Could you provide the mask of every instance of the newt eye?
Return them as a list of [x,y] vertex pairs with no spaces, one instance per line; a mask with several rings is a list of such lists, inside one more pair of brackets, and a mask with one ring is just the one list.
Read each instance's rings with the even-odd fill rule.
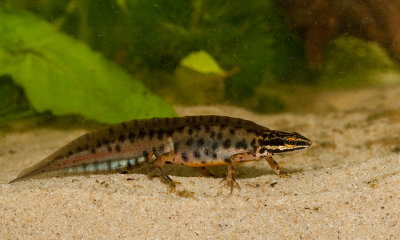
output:
[[294,147],[296,143],[296,140],[294,138],[290,137],[286,139],[285,140],[285,145],[288,147]]

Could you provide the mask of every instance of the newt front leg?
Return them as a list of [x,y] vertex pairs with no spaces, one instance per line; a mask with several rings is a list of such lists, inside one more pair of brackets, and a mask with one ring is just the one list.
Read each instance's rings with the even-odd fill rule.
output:
[[233,192],[233,189],[234,187],[238,189],[239,190],[241,189],[239,185],[235,180],[234,177],[234,173],[236,166],[236,164],[240,161],[254,155],[250,153],[241,153],[231,156],[229,159],[229,161],[227,169],[227,173],[226,178],[222,181],[225,181],[227,186],[230,188],[230,194],[234,193]]
[[[234,177],[234,173],[236,166],[236,164],[240,162],[253,156],[255,156],[251,153],[240,153],[242,154],[237,154],[230,157],[227,169],[227,173],[226,178],[222,181],[225,181],[227,186],[230,187],[230,194],[234,193],[232,192],[234,187],[240,190],[240,188],[239,184],[235,181]],[[273,156],[267,156],[262,159],[265,159],[273,170],[279,175],[280,173],[279,165],[276,162],[272,157]]]
[[273,170],[274,170],[277,175],[280,175],[280,170],[279,166],[276,162],[272,157],[273,156],[269,156],[265,158],[265,159]]

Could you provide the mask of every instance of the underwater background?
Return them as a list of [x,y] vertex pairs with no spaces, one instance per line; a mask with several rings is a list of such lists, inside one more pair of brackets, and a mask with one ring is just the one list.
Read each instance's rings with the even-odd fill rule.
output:
[[102,123],[112,123],[140,118],[176,116],[173,105],[236,105],[260,113],[274,113],[288,111],[303,112],[320,111],[314,108],[315,97],[329,90],[352,89],[393,85],[400,82],[400,73],[397,55],[399,51],[394,46],[400,33],[394,26],[399,20],[391,15],[387,8],[396,9],[397,5],[389,1],[384,8],[376,8],[371,0],[359,5],[356,1],[278,1],[272,0],[247,2],[195,0],[189,1],[101,0],[97,1],[77,0],[53,1],[45,0],[25,1],[2,0],[0,4],[0,123],[33,117],[73,116]]

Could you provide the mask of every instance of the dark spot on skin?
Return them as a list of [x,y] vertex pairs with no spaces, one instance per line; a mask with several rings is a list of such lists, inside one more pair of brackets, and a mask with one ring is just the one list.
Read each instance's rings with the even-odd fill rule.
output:
[[166,132],[168,137],[170,137],[174,134],[174,130],[172,129],[168,129],[170,130],[166,130],[168,131]]
[[256,146],[256,140],[257,139],[253,138],[250,144],[253,148]]
[[114,130],[111,126],[108,130],[110,135],[113,135],[114,134]]
[[206,160],[202,160],[201,162],[202,164],[206,164]]
[[205,132],[208,133],[209,133],[210,129],[210,127],[209,126],[205,126]]
[[85,172],[88,172],[88,164],[82,164],[82,168],[83,168]]
[[259,145],[264,145],[264,141],[261,139],[258,140]]
[[236,143],[235,148],[238,149],[247,149],[247,147],[248,147],[246,142],[245,139],[242,139],[242,140]]
[[205,138],[199,138],[197,142],[198,147],[199,147],[203,146],[205,142],[204,139]]
[[191,135],[193,134],[193,129],[189,128],[188,130],[188,134]]
[[213,153],[213,158],[216,159],[217,158],[217,154]]
[[216,142],[214,142],[212,146],[212,150],[215,151],[218,147],[218,143]]
[[205,149],[204,153],[207,157],[209,154],[209,150],[207,149]]
[[245,130],[249,133],[255,133],[255,131],[251,129],[247,129]]
[[91,151],[92,154],[95,154],[96,153],[96,149],[94,148],[92,148]]
[[259,154],[262,154],[266,152],[267,150],[267,148],[261,148],[259,152],[261,153]]
[[84,150],[80,147],[78,147],[76,151],[77,152],[82,152]]
[[230,163],[230,159],[229,158],[225,158],[224,161],[225,162]]
[[202,128],[198,125],[196,125],[193,127],[196,131],[200,131],[201,129]]
[[130,132],[128,136],[130,142],[133,143],[136,136],[133,132]]
[[109,145],[108,144],[107,149],[109,152],[112,152],[112,147]]
[[127,163],[127,168],[128,170],[132,169],[133,165],[132,167],[132,161],[128,160]]
[[194,151],[194,155],[196,158],[200,158],[201,155],[200,154],[198,151]]
[[108,145],[109,144],[109,140],[108,139],[104,139],[103,142],[104,145]]
[[174,151],[177,152],[179,148],[179,142],[175,142],[174,145]]
[[89,148],[90,148],[88,144],[85,144],[84,148],[85,150],[89,150]]
[[124,130],[125,128],[126,130],[127,126],[125,122],[124,122],[121,124]]
[[121,150],[120,145],[118,144],[115,145],[115,150],[118,152],[122,151]]
[[222,140],[222,134],[223,133],[219,132],[217,138],[218,140]]
[[215,132],[213,131],[211,131],[210,137],[213,138],[215,138]]
[[152,147],[152,151],[155,155],[157,152],[157,151],[156,147]]
[[121,171],[120,174],[127,174],[129,172],[125,171]]
[[231,141],[228,139],[226,139],[223,144],[224,149],[225,148],[229,148],[231,144]]
[[140,165],[140,162],[138,158],[135,158],[135,164],[136,166]]
[[182,156],[183,161],[187,162],[188,160],[187,154],[184,152],[181,154],[181,158]]
[[234,135],[235,132],[234,129],[230,129],[230,134],[233,135]]
[[225,129],[226,127],[226,125],[224,124],[222,125],[220,125],[220,129],[221,131]]
[[121,142],[121,143],[125,141],[126,137],[124,134],[121,134],[119,137],[119,142]]
[[177,128],[177,131],[180,133],[182,133],[184,129],[183,125],[182,127]]
[[145,158],[147,159],[149,155],[150,154],[146,151],[142,151],[144,152],[142,153]]
[[67,153],[67,157],[69,157],[73,155],[73,153],[74,152],[70,151]]
[[97,141],[96,146],[98,148],[100,148],[102,145],[100,141]]
[[138,137],[141,139],[144,138],[145,134],[145,131],[142,129],[140,129]]
[[263,135],[262,133],[262,138],[265,138],[263,139],[267,138],[268,135],[264,133]]
[[158,148],[160,152],[164,152],[164,148],[165,148],[164,144],[161,144],[159,148],[158,146]]
[[193,140],[194,139],[190,138],[186,141],[186,145],[189,146],[191,146],[193,144]]
[[190,117],[186,117],[185,120],[186,123],[189,123],[190,121]]
[[162,140],[163,138],[164,131],[161,129],[160,128],[157,132],[158,136],[158,140]]
[[155,132],[154,129],[150,129],[149,132],[149,139],[152,139],[154,135]]

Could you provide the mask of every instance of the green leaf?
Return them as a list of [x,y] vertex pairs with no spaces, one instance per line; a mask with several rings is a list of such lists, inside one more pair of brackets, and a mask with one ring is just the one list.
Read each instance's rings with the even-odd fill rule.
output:
[[8,12],[0,8],[0,75],[11,75],[16,84],[23,87],[26,95],[32,105],[37,111],[42,112],[49,110],[56,115],[79,114],[87,118],[107,123],[113,123],[138,118],[146,118],[154,116],[163,117],[176,115],[173,108],[157,96],[151,93],[142,83],[133,79],[114,64],[105,59],[102,55],[91,50],[86,45],[59,32],[46,22],[39,19],[27,12]]
[[202,50],[202,51],[193,52],[181,60],[180,65],[204,74],[220,74],[224,73],[224,72],[210,54]]

